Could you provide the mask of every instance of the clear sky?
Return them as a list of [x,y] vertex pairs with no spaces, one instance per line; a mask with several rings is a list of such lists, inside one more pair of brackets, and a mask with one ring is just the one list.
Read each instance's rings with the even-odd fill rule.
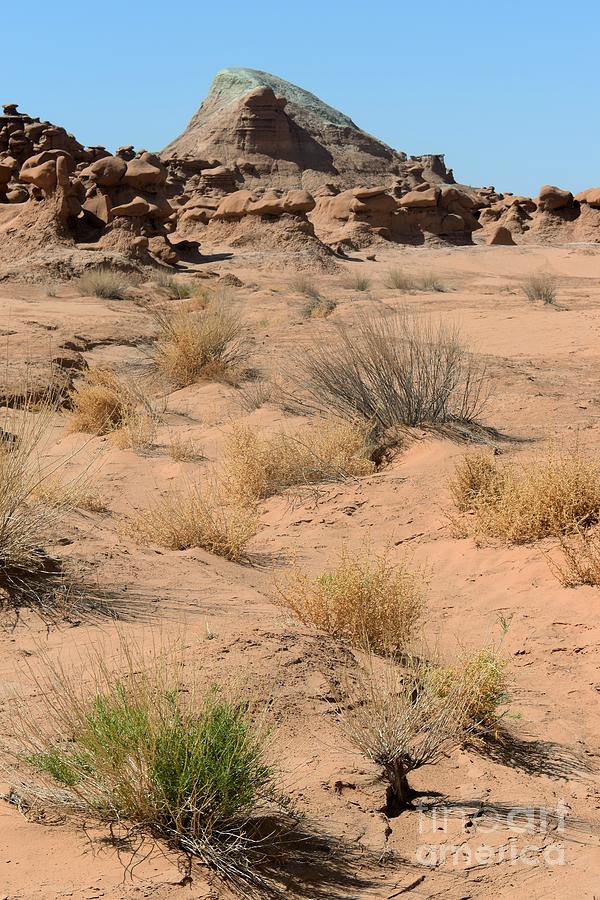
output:
[[598,37],[600,33],[600,0],[320,0],[229,0],[222,2],[195,0],[77,0],[29,0],[22,8],[10,3],[12,24],[6,22],[0,57],[1,102],[19,102],[21,110],[65,126],[85,144],[105,144],[110,150],[123,143],[158,150],[183,130],[205,94],[216,71],[227,66],[245,66],[269,71],[304,87],[352,117],[359,126],[393,146],[412,154],[443,151],[458,180],[534,196],[544,182],[575,190],[600,185],[600,142]]

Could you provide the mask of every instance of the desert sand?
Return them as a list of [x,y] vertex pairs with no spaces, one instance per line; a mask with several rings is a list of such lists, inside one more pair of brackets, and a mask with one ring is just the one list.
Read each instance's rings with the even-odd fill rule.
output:
[[[171,486],[218,472],[224,438],[235,423],[247,423],[267,434],[301,420],[268,401],[249,413],[240,403],[244,388],[205,381],[168,393],[152,445],[139,452],[115,447],[108,438],[70,432],[65,414],[56,412],[46,454],[69,458],[70,471],[88,470],[107,507],[103,512],[73,511],[60,520],[48,548],[113,592],[122,618],[45,623],[29,609],[1,632],[3,721],[18,689],[35,707],[36,695],[22,668],[46,654],[76,668],[83,645],[102,641],[109,656],[125,633],[144,643],[154,635],[182,640],[205,681],[232,676],[271,696],[275,723],[273,749],[283,781],[311,823],[348,844],[354,853],[305,868],[288,865],[288,896],[361,898],[424,897],[594,897],[600,879],[598,754],[600,669],[597,587],[563,588],[546,561],[558,548],[554,538],[517,547],[454,536],[449,480],[465,444],[418,429],[375,474],[321,486],[307,496],[274,496],[260,505],[260,527],[239,564],[195,548],[182,551],[141,548],[121,534],[122,521]],[[319,290],[339,303],[327,319],[302,318],[303,300],[284,273],[270,270],[254,251],[186,270],[181,278],[234,273],[243,285],[229,290],[253,338],[252,355],[264,378],[274,378],[289,365],[290,352],[370,310],[385,313],[405,307],[457,324],[469,347],[487,366],[492,388],[481,419],[507,438],[497,445],[505,458],[523,458],[557,442],[598,452],[600,409],[597,380],[600,315],[600,249],[590,245],[557,247],[377,248],[375,262],[356,252],[333,274],[316,275]],[[431,571],[426,631],[446,651],[478,646],[500,634],[500,620],[510,623],[503,642],[511,684],[509,753],[463,747],[438,764],[413,773],[412,787],[456,810],[438,831],[420,833],[424,817],[415,809],[390,819],[381,811],[385,794],[378,769],[346,744],[333,715],[331,691],[349,650],[344,644],[296,621],[274,602],[274,577],[294,559],[315,575],[329,565],[342,544],[358,549],[389,546],[392,560],[404,554]],[[174,854],[152,844],[115,849],[102,826],[33,817],[4,802],[0,824],[0,885],[6,898],[226,898],[230,889],[199,865],[187,879]],[[152,306],[164,300],[156,287],[141,299],[110,300],[78,296],[76,284],[67,282],[47,293],[45,285],[1,284],[2,322],[11,360],[27,360],[30,372],[38,372],[66,343],[88,363],[142,379],[148,377]],[[424,866],[422,845],[476,847],[483,843],[494,848],[535,846],[526,864],[520,858],[456,864],[452,849],[446,862]],[[386,271],[397,266],[412,274],[433,270],[449,290],[402,294],[383,286]],[[556,276],[557,307],[527,302],[522,279],[543,269]],[[527,835],[505,812],[516,807],[546,809],[565,817]],[[174,437],[194,440],[203,458],[176,462],[165,450]],[[370,280],[367,291],[348,288],[347,276],[359,272]]]

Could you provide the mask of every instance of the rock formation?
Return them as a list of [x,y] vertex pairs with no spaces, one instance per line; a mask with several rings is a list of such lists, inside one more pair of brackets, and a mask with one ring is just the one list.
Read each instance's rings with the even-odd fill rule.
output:
[[[286,189],[303,187],[311,191],[329,182],[341,189],[376,185],[408,173],[413,165],[419,166],[419,160],[408,161],[406,154],[395,150],[363,131],[348,117],[307,91],[273,75],[253,69],[233,68],[220,71],[212,83],[209,93],[185,131],[165,148],[162,154],[164,161],[180,159],[218,160],[234,172],[239,186],[253,187],[266,180],[270,187]],[[441,173],[442,179],[451,177],[445,171],[442,157],[425,158],[422,168]]]
[[59,250],[100,251],[115,251],[127,260],[177,262],[177,256],[168,239],[168,221],[174,214],[166,193],[167,171],[158,157],[143,151],[136,154],[129,147],[112,157],[104,147],[85,148],[64,129],[20,113],[15,104],[6,104],[0,123],[0,259],[12,263],[42,249],[61,267],[68,266]]

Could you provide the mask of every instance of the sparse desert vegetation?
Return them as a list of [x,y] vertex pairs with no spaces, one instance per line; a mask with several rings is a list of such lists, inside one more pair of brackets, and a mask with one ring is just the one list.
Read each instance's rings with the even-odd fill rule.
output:
[[419,291],[446,292],[448,289],[444,281],[433,271],[427,270],[416,276],[406,273],[402,268],[391,268],[385,274],[383,282],[385,287],[401,292],[407,293]]
[[277,584],[278,601],[304,624],[309,624],[335,637],[347,639],[353,646],[379,653],[390,654],[407,649],[424,612],[427,589],[427,574],[403,560],[392,565],[386,552],[374,556],[368,552],[352,553],[346,547],[339,553],[335,566],[313,578],[296,564]]
[[83,295],[93,295],[104,299],[123,300],[130,298],[133,289],[139,285],[139,277],[133,274],[129,274],[120,270],[108,267],[102,267],[89,271],[80,277],[78,287]]
[[600,468],[594,459],[577,450],[570,451],[556,449],[548,453],[521,461],[499,462],[487,452],[483,451],[466,456],[457,468],[451,484],[451,489],[457,507],[461,512],[469,514],[464,521],[466,528],[487,539],[495,538],[512,543],[523,543],[549,537],[561,537],[596,524],[600,519]]
[[200,380],[219,380],[234,384],[240,381],[244,373],[248,353],[244,326],[238,314],[231,308],[219,303],[210,303],[204,311],[197,312],[180,309],[174,312],[159,312],[156,316],[158,334],[154,349],[154,359],[159,370],[177,387],[185,387]]
[[373,473],[375,466],[371,459],[372,450],[366,428],[358,424],[322,419],[294,433],[280,432],[266,438],[249,427],[239,426],[234,428],[226,443],[224,458],[224,479],[228,492],[239,502],[252,503],[294,486],[306,486],[321,482],[341,480]]
[[[0,862],[0,900],[268,900],[434,900],[599,900],[600,770],[600,191],[597,174],[593,40],[600,7],[553,4],[382,4],[372,9],[349,5],[236,4],[35,5],[5,13],[2,55],[9,95],[0,107]],[[189,108],[189,84],[207,84],[214,46],[228,56],[196,112]],[[295,85],[263,69],[272,58],[284,58],[288,72],[311,71]],[[337,75],[323,95],[349,105],[337,110],[314,93],[324,72]],[[42,99],[50,95],[59,123],[47,121]],[[386,120],[386,143],[367,130]],[[189,123],[178,136],[164,132],[169,122]]]
[[252,866],[253,854],[259,850],[250,822],[266,810],[282,808],[274,771],[266,756],[266,727],[256,710],[252,710],[247,699],[215,685],[201,692],[193,682],[184,693],[180,686],[186,675],[179,659],[168,656],[150,658],[127,644],[121,654],[121,671],[113,671],[98,651],[88,651],[85,669],[77,680],[59,666],[48,667],[43,679],[43,713],[35,723],[23,716],[19,716],[18,749],[29,771],[22,783],[23,798],[50,813],[83,815],[115,827],[126,823],[130,832],[149,835],[202,860],[225,875],[259,880]]
[[526,278],[523,284],[523,289],[528,300],[532,302],[540,301],[547,305],[555,305],[557,298],[557,280],[552,274],[545,272],[539,272],[532,274]]
[[400,426],[437,425],[474,421],[482,410],[486,395],[485,371],[472,357],[455,328],[405,312],[394,316],[365,316],[358,319],[351,329],[340,327],[336,334],[318,339],[297,361],[302,377],[302,385],[316,405],[353,421],[360,419],[371,424],[373,431],[381,434]]
[[252,506],[228,503],[226,497],[214,486],[204,488],[197,484],[189,484],[185,488],[171,490],[160,499],[151,503],[129,522],[127,530],[135,539],[144,544],[157,545],[172,550],[181,550],[197,547],[232,560],[240,560],[249,541],[257,531],[257,515]]

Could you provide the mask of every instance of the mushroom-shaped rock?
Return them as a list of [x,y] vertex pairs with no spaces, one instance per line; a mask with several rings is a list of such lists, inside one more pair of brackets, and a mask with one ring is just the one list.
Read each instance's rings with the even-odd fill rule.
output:
[[284,213],[284,201],[282,196],[274,191],[267,191],[247,207],[247,212],[254,215],[272,215],[279,216]]
[[436,207],[438,198],[440,194],[440,188],[431,186],[424,190],[413,190],[404,195],[398,202],[401,207],[408,208],[432,208]]
[[499,225],[490,232],[487,241],[488,245],[493,245],[514,246],[515,242],[509,229],[505,226]]
[[121,204],[112,208],[112,217],[118,217],[122,216],[129,217],[138,217],[150,215],[152,208],[151,204],[142,197],[137,196],[127,203]]
[[12,156],[7,156],[0,159],[0,185],[6,185],[11,179],[16,169],[18,169],[18,163]]
[[564,208],[570,206],[573,202],[573,196],[571,192],[564,190],[552,185],[545,185],[540,189],[539,198],[539,202],[545,210],[554,210]]
[[305,190],[293,190],[286,193],[283,199],[284,211],[291,214],[305,214],[313,210],[316,204],[312,194]]
[[229,218],[238,219],[247,214],[255,196],[252,192],[243,190],[231,193],[222,200],[217,209],[214,218],[219,219],[225,219]]
[[163,184],[166,180],[167,173],[157,156],[144,152],[140,156],[133,159],[128,162],[125,174],[122,179],[123,183],[135,188],[140,189]]
[[113,187],[118,185],[122,180],[128,168],[127,162],[119,156],[108,156],[98,160],[81,172],[82,176],[87,177],[96,184],[107,187]]
[[57,182],[56,160],[49,160],[38,165],[26,165],[32,161],[28,159],[21,170],[19,177],[22,183],[32,184],[36,187],[46,192],[51,192],[56,188]]
[[577,194],[574,199],[580,203],[588,204],[591,207],[596,209],[600,208],[600,188],[589,188]]

